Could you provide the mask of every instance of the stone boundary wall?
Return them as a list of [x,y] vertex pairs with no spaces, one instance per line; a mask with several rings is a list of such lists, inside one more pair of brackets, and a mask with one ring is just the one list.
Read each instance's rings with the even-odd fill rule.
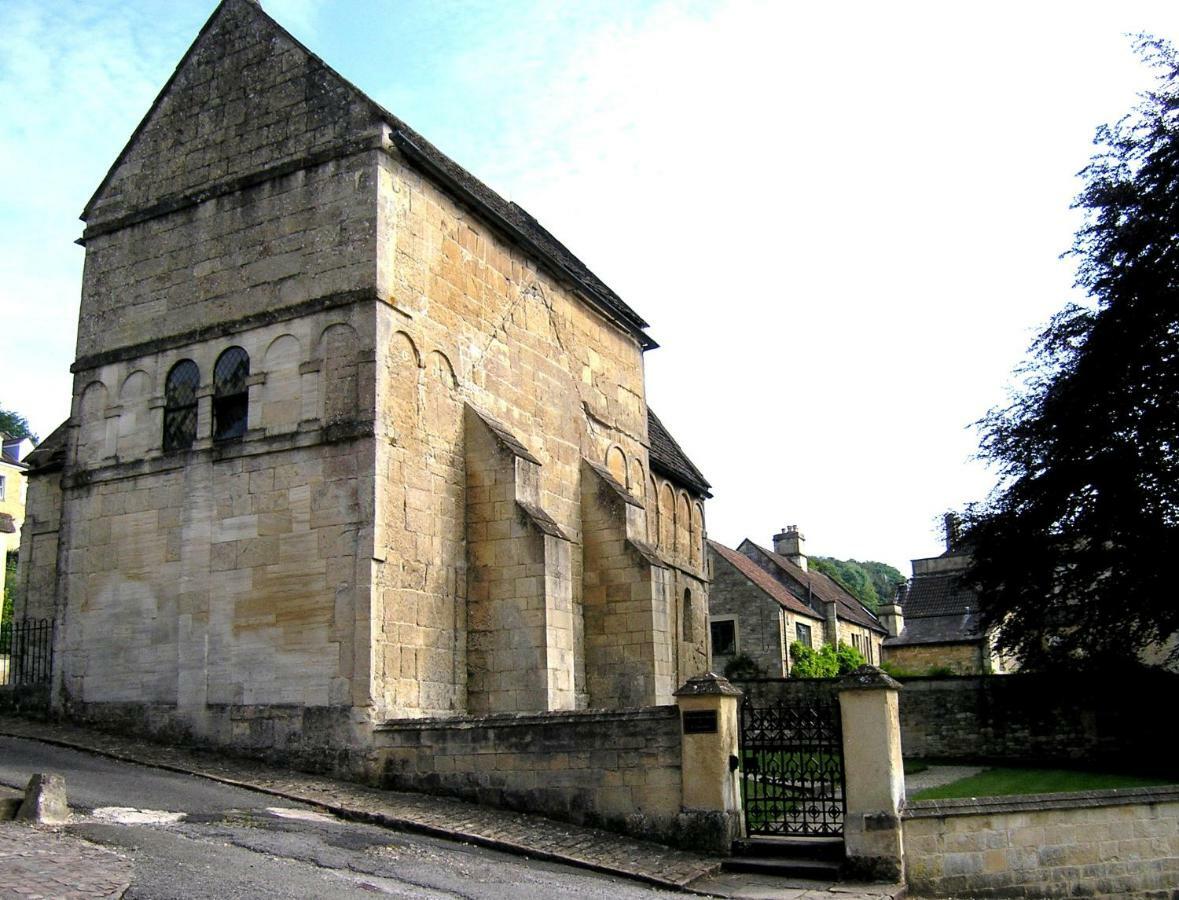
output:
[[49,685],[0,685],[0,713],[12,713],[36,718],[44,716],[48,713],[50,705]]
[[[1172,740],[1173,720],[1158,708],[1158,699],[1179,694],[1179,674],[1162,671],[1142,671],[1105,676],[1022,674],[900,678],[899,708],[903,755],[910,758],[1060,764],[1065,763],[1120,769],[1130,767],[1178,774]],[[765,679],[732,680],[744,692],[802,703],[836,699],[839,679]]]
[[443,794],[490,806],[527,811],[684,846],[708,846],[710,829],[720,826],[709,814],[682,814],[680,711],[673,705],[619,711],[590,710],[393,721],[378,726],[374,735],[376,759],[383,773],[382,787]]
[[902,813],[906,877],[911,894],[923,897],[1128,897],[1171,898],[1179,877],[1179,786],[1007,797],[914,802]]
[[1100,676],[1029,674],[901,678],[900,715],[903,754],[908,757],[1034,762],[1068,762],[1117,768],[1154,769],[1165,772],[1176,771],[1172,732],[1175,723],[1158,705],[1160,698],[1175,696],[1179,689],[1179,675],[1158,670]]

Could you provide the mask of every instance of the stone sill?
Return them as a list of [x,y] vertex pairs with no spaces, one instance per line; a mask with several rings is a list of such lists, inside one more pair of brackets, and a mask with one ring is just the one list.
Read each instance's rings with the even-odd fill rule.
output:
[[541,725],[546,724],[576,724],[585,722],[636,721],[669,719],[678,717],[679,711],[677,706],[669,705],[620,710],[596,709],[574,710],[563,710],[517,713],[501,713],[478,716],[462,715],[450,717],[431,717],[390,719],[375,725],[374,732],[396,732],[438,729],[451,729],[466,730],[493,727]]
[[1035,812],[1056,809],[1075,809],[1160,803],[1179,803],[1179,785],[1153,787],[1125,788],[1041,794],[1013,795],[993,797],[915,801],[906,805],[902,812],[903,819],[935,818],[949,816],[984,815],[1008,813]]

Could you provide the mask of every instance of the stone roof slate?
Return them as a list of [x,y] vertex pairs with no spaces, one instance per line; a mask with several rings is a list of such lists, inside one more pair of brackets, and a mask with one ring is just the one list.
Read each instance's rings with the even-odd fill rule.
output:
[[711,497],[710,485],[699,470],[690,460],[655,413],[648,407],[647,413],[650,460],[652,468],[661,471],[664,475],[677,480],[703,497]]
[[710,548],[729,563],[764,593],[784,608],[797,614],[804,615],[821,622],[823,617],[798,599],[754,562],[744,555],[711,539],[707,541]]
[[787,576],[804,587],[809,589],[811,594],[823,602],[835,602],[837,617],[881,633],[887,633],[880,621],[855,598],[836,582],[823,573],[806,571],[789,560],[746,539],[745,543],[756,549],[773,565],[777,567]]
[[902,603],[904,626],[900,634],[885,641],[888,646],[979,641],[981,637],[977,594],[961,582],[958,572],[918,574],[911,579]]

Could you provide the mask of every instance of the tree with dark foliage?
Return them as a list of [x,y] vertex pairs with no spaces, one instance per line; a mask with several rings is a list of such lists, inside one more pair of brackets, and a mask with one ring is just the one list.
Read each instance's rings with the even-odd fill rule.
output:
[[35,443],[37,439],[30,429],[28,421],[24,416],[0,406],[0,432],[12,438],[30,437]]
[[1030,668],[1093,667],[1133,661],[1139,649],[1179,632],[1179,608],[1171,569],[1179,544],[1179,56],[1168,42],[1140,36],[1136,47],[1144,60],[1160,70],[1159,83],[1126,118],[1098,130],[1095,155],[1081,174],[1085,185],[1075,204],[1087,215],[1070,253],[1078,259],[1077,283],[1091,298],[1087,305],[1070,305],[1055,316],[1033,345],[1025,384],[1010,406],[991,411],[982,421],[982,457],[998,466],[1001,483],[986,503],[966,511],[966,532],[974,554],[966,578],[978,588],[984,625],[999,627],[999,646]]

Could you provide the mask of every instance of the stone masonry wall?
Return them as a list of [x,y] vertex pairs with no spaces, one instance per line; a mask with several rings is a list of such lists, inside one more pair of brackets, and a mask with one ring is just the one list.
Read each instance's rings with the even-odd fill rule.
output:
[[[736,619],[737,652],[749,655],[767,677],[783,677],[787,675],[786,649],[793,638],[784,636],[784,610],[720,555],[710,551],[713,570],[713,582],[710,595],[710,615],[711,619],[732,617]],[[713,648],[713,665],[719,673],[732,657],[718,655]],[[813,634],[821,640],[821,622],[811,622]]]
[[87,252],[79,319],[78,356],[82,364],[105,361],[115,349],[157,342],[189,341],[248,317],[273,319],[309,303],[322,305],[366,289],[371,292],[374,276],[373,152],[330,161],[125,228],[86,239]]
[[[221,340],[178,347],[78,372],[71,442],[73,462],[65,481],[62,539],[66,547],[59,629],[65,703],[94,712],[96,704],[174,704],[194,734],[212,729],[206,705],[366,706],[368,702],[368,567],[371,554],[372,424],[358,404],[365,384],[372,385],[371,320],[362,307],[352,306],[241,332]],[[197,440],[191,450],[163,452],[160,407],[167,373],[178,359],[192,359],[208,386],[217,354],[230,345],[242,347],[251,358],[248,431],[241,441],[219,444],[211,441],[211,388],[198,389]],[[333,389],[352,379],[352,395],[345,404],[337,396],[333,421],[324,423]],[[330,340],[341,329],[352,336],[343,344]]]
[[1179,687],[1179,674],[1147,671],[1099,676],[1019,674],[946,678],[901,678],[900,715],[903,751],[906,757],[1071,762],[1084,765],[1150,767],[1175,771],[1171,717],[1159,713],[1158,698],[1174,696]]
[[121,156],[116,161],[84,216],[89,224],[109,222],[179,198],[189,197],[265,170],[300,163],[362,136],[375,134],[378,121],[374,103],[356,104],[356,91],[251,8],[251,0],[237,0],[223,5],[209,22]]
[[[391,153],[378,161],[378,345],[390,350],[378,372],[378,417],[385,438],[377,443],[377,562],[374,566],[377,636],[373,655],[374,677],[386,716],[406,716],[470,711],[466,690],[488,674],[470,655],[468,586],[475,547],[464,543],[464,492],[471,487],[462,410],[467,405],[498,422],[537,464],[535,506],[568,540],[575,704],[589,703],[584,652],[582,460],[614,466],[645,514],[651,501],[641,347],[636,338],[604,320],[559,279],[408,164]],[[685,497],[678,527],[669,531],[665,555],[679,560],[694,581],[688,591],[693,608],[701,612],[706,601],[702,555],[690,545],[703,543],[703,515]],[[664,623],[660,658],[703,661],[706,636],[704,626],[692,621],[685,647],[672,651],[670,627]],[[439,651],[453,649],[453,680],[442,683]],[[435,616],[410,618],[423,595],[432,598]],[[672,601],[670,585],[661,584],[656,604]],[[669,689],[659,700],[669,700],[675,673],[666,673]],[[668,524],[677,522],[673,496]],[[505,572],[504,577],[539,577]]]
[[885,646],[884,654],[887,661],[903,670],[916,673],[924,673],[933,668],[948,667],[954,674],[965,675],[983,674],[983,666],[980,645],[976,643],[962,644],[933,644],[923,645]]
[[1170,900],[1179,881],[1179,788],[1170,787],[1048,795],[919,802],[906,809],[903,819],[906,877],[910,892],[923,897],[1137,897]]
[[670,703],[674,691],[671,648],[676,635],[669,633],[669,573],[652,550],[632,535],[641,528],[641,506],[604,467],[584,464],[581,473],[583,524],[584,580],[584,640],[589,707],[612,708]]
[[676,839],[681,801],[681,742],[679,712],[672,706],[620,711],[580,711],[462,718],[451,720],[390,722],[377,728],[375,756],[384,774],[383,785],[392,789],[426,790],[498,807],[529,810],[572,822],[603,826],[644,837],[667,840]]
[[26,499],[26,516],[22,531],[14,595],[14,618],[56,618],[56,586],[61,505],[61,471],[55,469],[41,473],[35,473],[29,478]]

